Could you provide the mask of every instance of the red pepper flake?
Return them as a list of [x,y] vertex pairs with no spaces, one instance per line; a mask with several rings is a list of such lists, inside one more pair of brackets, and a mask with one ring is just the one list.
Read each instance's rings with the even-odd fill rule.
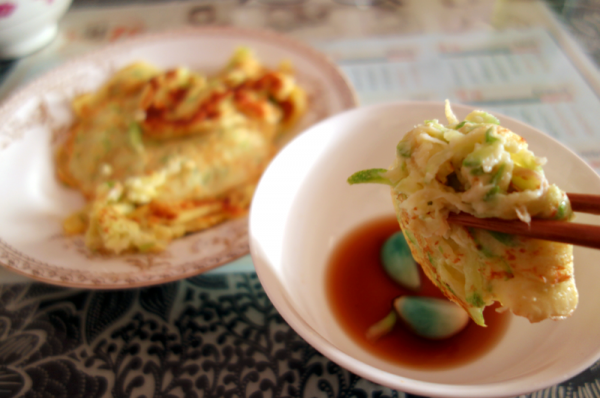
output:
[[0,18],[6,18],[10,16],[15,10],[17,6],[13,3],[8,2],[4,3],[0,3]]

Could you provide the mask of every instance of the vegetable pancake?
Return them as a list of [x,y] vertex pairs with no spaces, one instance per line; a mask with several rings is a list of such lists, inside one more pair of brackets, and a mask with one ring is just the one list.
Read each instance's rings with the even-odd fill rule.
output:
[[63,222],[67,234],[85,233],[86,244],[91,250],[118,254],[125,251],[161,251],[172,240],[187,233],[207,228],[225,220],[246,214],[257,181],[276,151],[275,139],[296,123],[306,109],[306,94],[295,82],[291,65],[284,63],[276,70],[267,69],[245,48],[236,51],[226,67],[215,76],[208,77],[183,68],[161,71],[146,63],[138,62],[121,69],[98,91],[79,96],[72,103],[75,119],[68,138],[57,153],[57,174],[63,182],[80,190],[89,201],[88,206]]
[[514,313],[535,322],[547,319],[561,319],[571,315],[577,306],[578,295],[574,280],[572,246],[449,224],[446,219],[450,213],[464,212],[482,218],[518,219],[528,224],[532,217],[569,221],[573,215],[567,195],[560,189],[547,181],[542,168],[546,161],[533,155],[523,138],[501,126],[495,117],[483,111],[473,111],[461,123],[446,102],[447,127],[434,120],[428,120],[407,133],[397,145],[397,156],[389,170],[375,169],[358,172],[349,178],[350,183],[377,182],[391,185],[392,200],[400,225],[415,258],[429,278],[453,301],[462,306],[479,325],[485,325],[482,310],[496,301]]

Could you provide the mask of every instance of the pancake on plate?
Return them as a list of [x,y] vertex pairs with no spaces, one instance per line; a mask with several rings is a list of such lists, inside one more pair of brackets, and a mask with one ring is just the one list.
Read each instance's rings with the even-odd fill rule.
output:
[[174,239],[188,233],[208,228],[220,222],[246,214],[258,179],[276,151],[276,139],[294,126],[307,107],[306,93],[295,81],[292,66],[284,62],[276,69],[265,68],[248,49],[238,49],[223,70],[213,76],[206,76],[184,68],[162,71],[145,62],[136,62],[118,71],[99,90],[76,97],[72,103],[75,119],[67,140],[59,149],[56,160],[58,178],[66,184],[81,191],[88,201],[86,207],[65,220],[63,226],[67,234],[85,233],[85,245],[93,251],[109,253],[161,251]]
[[546,179],[542,168],[547,160],[534,156],[523,138],[500,125],[497,118],[483,111],[474,111],[460,122],[446,102],[447,126],[435,120],[427,120],[406,134],[397,145],[397,155],[390,169],[374,169],[358,172],[349,178],[350,183],[375,182],[390,184],[393,203],[400,225],[415,258],[426,274],[448,298],[463,307],[477,324],[484,326],[483,309],[495,302],[532,322],[548,319],[562,319],[572,314],[579,301],[573,273],[573,253],[571,245],[528,238],[454,225],[447,222],[448,214],[463,212],[482,218],[516,219],[528,224],[532,217],[568,221],[574,216],[566,193]]

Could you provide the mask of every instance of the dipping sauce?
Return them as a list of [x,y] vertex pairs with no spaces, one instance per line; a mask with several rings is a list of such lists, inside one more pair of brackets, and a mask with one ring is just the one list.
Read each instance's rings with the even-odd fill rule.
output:
[[383,244],[390,236],[400,230],[395,215],[371,221],[350,232],[335,249],[330,259],[326,275],[326,289],[329,303],[337,320],[354,341],[373,354],[391,362],[420,369],[441,369],[463,365],[480,357],[494,347],[507,329],[510,318],[510,312],[497,313],[494,306],[488,307],[484,313],[487,327],[477,326],[471,319],[465,329],[453,337],[443,340],[430,340],[415,335],[399,320],[392,332],[372,343],[364,337],[368,328],[385,317],[392,309],[392,299],[402,295],[423,296],[444,298],[443,294],[420,270],[422,286],[418,293],[412,292],[401,287],[386,274],[380,260],[380,251]]

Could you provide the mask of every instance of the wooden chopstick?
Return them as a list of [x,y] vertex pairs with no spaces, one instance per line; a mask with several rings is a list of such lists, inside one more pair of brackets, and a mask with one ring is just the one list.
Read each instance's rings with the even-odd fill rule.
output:
[[519,220],[506,220],[494,218],[478,218],[469,214],[463,213],[458,214],[451,214],[448,218],[448,222],[453,224],[484,229],[494,231],[533,238],[558,242],[599,249],[600,249],[600,226],[568,222],[549,220],[533,219],[529,225]]
[[[600,226],[551,220],[533,219],[529,225],[519,220],[506,220],[494,218],[480,218],[464,213],[452,214],[448,217],[448,222],[458,225],[478,228],[533,238],[558,242],[593,248],[600,249]],[[600,196],[584,194],[577,194],[569,193],[568,195],[573,211],[595,214],[600,214]]]
[[567,195],[571,203],[573,211],[593,214],[600,215],[600,196],[597,195],[583,194],[568,193]]

